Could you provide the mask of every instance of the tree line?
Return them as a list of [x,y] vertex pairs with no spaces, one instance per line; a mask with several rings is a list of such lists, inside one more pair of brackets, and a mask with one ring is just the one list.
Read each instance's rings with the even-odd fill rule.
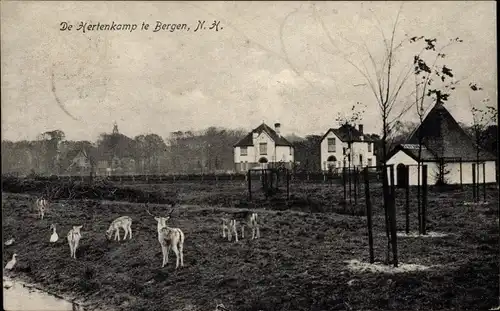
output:
[[[10,141],[2,139],[2,172],[24,175],[32,174],[49,175],[59,175],[81,173],[73,162],[78,155],[87,160],[89,169],[98,170],[99,161],[116,162],[115,165],[125,173],[146,174],[191,173],[209,173],[230,171],[234,169],[234,160],[233,145],[247,134],[247,130],[211,127],[198,131],[175,131],[164,139],[156,134],[143,134],[130,138],[120,133],[102,133],[96,142],[66,140],[63,130],[56,130],[43,133],[35,140]],[[321,171],[320,148],[321,135],[309,135],[302,137],[295,135],[285,136],[294,146],[296,171]],[[405,140],[418,124],[413,122],[404,122],[399,124],[391,135],[388,150]],[[497,125],[491,125],[482,129],[484,139],[483,147],[497,155]],[[378,159],[382,159],[381,137],[376,134],[368,134],[369,138],[375,142],[375,152]],[[460,124],[471,136],[475,135],[474,127]]]

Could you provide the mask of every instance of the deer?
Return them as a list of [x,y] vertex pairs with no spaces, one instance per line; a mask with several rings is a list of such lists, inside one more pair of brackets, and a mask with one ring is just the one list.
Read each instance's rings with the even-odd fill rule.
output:
[[168,227],[166,223],[171,217],[174,210],[173,207],[166,217],[155,216],[151,214],[146,203],[146,209],[147,213],[153,217],[157,222],[157,226],[158,240],[161,246],[162,250],[163,257],[162,268],[168,263],[168,253],[171,248],[176,256],[176,270],[179,266],[184,267],[183,260],[183,247],[185,236],[181,229]]
[[35,203],[35,207],[38,212],[38,215],[42,221],[45,214],[45,211],[48,209],[49,201],[42,196],[42,197],[36,199]]
[[78,226],[73,226],[73,228],[68,232],[67,237],[68,242],[70,247],[71,257],[76,259],[76,251],[79,245],[79,242],[81,238],[81,234],[80,230],[83,226],[84,225],[80,225]]
[[[229,223],[231,230],[235,235],[235,239],[237,243],[238,239],[236,227],[238,222],[242,223],[241,224],[241,237],[244,238],[245,226],[246,226],[252,229],[252,240],[260,237],[260,227],[258,223],[258,214],[254,212],[248,211],[243,211],[239,212],[233,213],[231,220],[233,223]],[[228,218],[222,218],[223,224],[223,229],[225,221],[227,225]]]
[[61,187],[52,187],[46,186],[45,190],[43,191],[42,195],[35,200],[35,209],[36,209],[41,220],[43,220],[44,217],[46,212],[48,211],[50,204],[51,201],[58,196],[61,191]]
[[125,236],[124,234],[123,240],[125,240],[128,233],[129,239],[132,239],[132,231],[131,226],[132,222],[132,218],[128,216],[123,216],[115,219],[110,225],[106,232],[107,239],[111,239],[111,234],[115,231],[115,235],[114,240],[116,240],[120,241],[120,227],[121,229],[122,227],[125,232]]
[[226,232],[227,230],[227,235],[228,241],[231,241],[233,233],[235,237],[235,241],[238,242],[237,227],[236,220],[234,219],[227,218],[223,217],[222,219],[221,217],[222,223],[222,237],[226,239]]

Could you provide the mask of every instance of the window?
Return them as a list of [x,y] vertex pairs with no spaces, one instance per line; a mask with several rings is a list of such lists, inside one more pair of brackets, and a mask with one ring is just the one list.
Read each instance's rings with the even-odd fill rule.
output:
[[328,152],[336,152],[336,139],[334,138],[329,138],[327,139],[328,145]]
[[368,143],[368,152],[372,152],[372,148],[371,143]]
[[289,155],[292,156],[292,147],[289,147]]
[[260,143],[259,145],[260,155],[267,155],[267,143]]
[[363,166],[363,157],[360,153],[359,158],[359,165],[362,166]]
[[242,156],[246,156],[248,155],[247,151],[248,153],[247,147],[240,147],[240,155]]
[[343,155],[346,155],[346,149],[344,146],[343,151]]
[[372,166],[372,159],[370,158],[366,161],[368,161],[368,166]]

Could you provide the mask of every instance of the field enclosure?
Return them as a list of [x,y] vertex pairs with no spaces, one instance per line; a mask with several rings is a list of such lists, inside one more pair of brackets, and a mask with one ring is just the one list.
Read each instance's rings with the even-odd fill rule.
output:
[[[49,290],[83,298],[95,304],[111,306],[119,310],[213,310],[219,301],[231,310],[482,310],[497,305],[498,287],[498,194],[496,188],[488,189],[488,204],[469,211],[463,202],[470,200],[471,193],[468,189],[443,192],[429,191],[428,218],[428,232],[440,233],[432,237],[400,237],[398,242],[400,263],[422,265],[426,270],[397,273],[357,272],[349,269],[347,260],[368,261],[366,218],[362,216],[363,196],[359,198],[358,207],[341,204],[343,186],[332,184],[292,184],[291,193],[296,203],[287,210],[276,201],[265,202],[261,198],[253,205],[245,201],[246,183],[209,184],[193,182],[166,184],[107,185],[98,189],[104,193],[107,187],[121,188],[113,193],[123,193],[121,200],[55,199],[43,220],[37,219],[30,200],[43,189],[24,181],[23,188],[10,184],[2,197],[3,239],[16,238],[16,244],[4,248],[3,265],[15,251],[19,256],[19,263],[14,273],[41,284]],[[175,256],[171,253],[169,265],[161,269],[161,250],[157,239],[155,220],[145,212],[140,193],[149,193],[151,198],[170,200],[172,195],[179,204],[172,215],[171,226],[182,228],[186,236],[184,251],[186,268],[174,271]],[[247,236],[238,243],[222,239],[219,219],[226,213],[238,210],[243,203],[258,212],[261,222],[261,239],[249,240]],[[380,187],[373,185],[375,259],[384,260],[386,245]],[[107,241],[104,233],[112,220],[125,214],[132,217],[133,239],[122,242]],[[65,236],[72,225],[83,225],[81,243],[76,260],[70,258]],[[403,197],[397,189],[398,231],[404,231]],[[54,246],[48,243],[51,223],[57,224],[60,240]],[[153,214],[166,214],[169,208],[151,199],[150,208]],[[416,230],[414,195],[412,188],[411,229]]]

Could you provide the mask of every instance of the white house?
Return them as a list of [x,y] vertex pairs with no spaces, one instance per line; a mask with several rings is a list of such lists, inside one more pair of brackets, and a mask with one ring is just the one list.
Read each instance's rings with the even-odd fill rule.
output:
[[[471,184],[473,180],[472,167],[475,165],[476,181],[483,183],[483,177],[487,184],[496,182],[496,161],[497,157],[481,148],[479,150],[479,165],[477,155],[477,150],[475,142],[460,126],[444,106],[440,104],[433,107],[420,126],[416,128],[404,144],[396,146],[389,154],[387,164],[394,164],[394,178],[395,184],[402,186],[408,183],[412,185],[418,185],[418,161],[423,165],[428,165],[427,173],[428,185],[434,185],[440,178],[449,184]],[[422,142],[422,151],[420,159],[418,153],[419,145],[417,140],[421,132]],[[408,167],[409,176],[406,176],[406,167]]]
[[376,166],[376,156],[374,152],[374,143],[363,132],[363,126],[361,123],[357,129],[350,125],[344,125],[337,129],[331,128],[325,133],[320,142],[320,152],[321,156],[322,170],[326,171],[332,169],[338,169],[351,166],[351,168],[356,167]]
[[287,168],[291,168],[294,158],[294,149],[292,144],[281,135],[281,127],[280,123],[275,123],[274,129],[263,123],[234,145],[234,156],[235,168],[237,172],[244,172],[250,168],[259,167],[268,167],[269,164],[284,163]]

